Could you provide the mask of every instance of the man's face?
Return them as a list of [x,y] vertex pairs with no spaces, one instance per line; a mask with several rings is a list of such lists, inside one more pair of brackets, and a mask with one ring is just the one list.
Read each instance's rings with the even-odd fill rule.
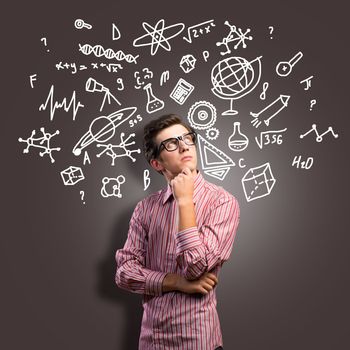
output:
[[[196,173],[197,165],[197,154],[195,145],[187,145],[184,141],[180,140],[178,147],[176,150],[169,152],[162,146],[161,151],[157,159],[151,161],[151,166],[158,171],[162,171],[165,177],[170,180],[179,174],[186,167],[190,169],[193,175],[197,174]],[[189,133],[189,131],[182,124],[176,124],[164,129],[158,133],[155,139],[156,144],[159,146],[162,141]]]

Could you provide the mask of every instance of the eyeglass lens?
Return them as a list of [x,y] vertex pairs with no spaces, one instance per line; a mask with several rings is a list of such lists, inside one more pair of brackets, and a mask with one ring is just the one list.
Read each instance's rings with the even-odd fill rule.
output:
[[162,143],[166,149],[166,150],[171,151],[173,151],[177,149],[179,145],[179,140],[180,140],[184,141],[185,144],[190,145],[194,145],[195,143],[195,134],[193,133],[187,133],[177,138],[173,138],[163,141]]

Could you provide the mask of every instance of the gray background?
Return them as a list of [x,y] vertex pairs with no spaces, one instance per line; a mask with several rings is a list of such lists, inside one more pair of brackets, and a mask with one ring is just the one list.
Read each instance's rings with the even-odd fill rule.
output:
[[[349,124],[348,101],[349,55],[347,10],[343,2],[333,1],[323,5],[316,1],[290,2],[191,2],[187,1],[165,2],[56,2],[33,2],[7,5],[1,22],[2,48],[2,170],[1,291],[1,349],[136,349],[141,317],[141,297],[118,289],[114,284],[114,251],[123,246],[131,214],[138,200],[165,185],[159,174],[151,172],[151,187],[143,192],[143,171],[148,166],[140,154],[135,164],[126,158],[118,159],[116,167],[111,167],[109,157],[95,158],[95,145],[90,146],[91,165],[82,166],[82,161],[71,153],[72,148],[99,112],[102,95],[84,92],[85,81],[91,76],[116,92],[116,79],[123,76],[126,89],[116,95],[124,107],[136,105],[144,120],[135,129],[140,147],[140,133],[145,122],[154,117],[145,112],[146,97],[144,91],[134,89],[133,71],[149,66],[155,76],[152,82],[155,94],[166,102],[164,113],[175,112],[186,116],[190,106],[198,100],[210,101],[217,107],[220,138],[212,142],[236,161],[241,157],[245,158],[246,169],[232,168],[223,182],[206,176],[207,180],[222,186],[235,195],[241,205],[241,220],[231,259],[224,267],[217,292],[225,349],[344,349],[349,347],[349,230],[345,227],[349,208],[347,198],[349,194],[348,137]],[[231,54],[251,59],[263,54],[263,72],[260,84],[251,94],[235,102],[239,117],[221,117],[230,103],[211,94],[210,70],[221,58],[215,43],[228,34],[225,19],[242,28],[250,28],[254,40]],[[156,56],[150,56],[150,47],[134,48],[131,41],[144,34],[142,21],[154,24],[163,17],[168,25],[182,21],[187,27],[214,18],[217,27],[190,44],[178,37],[171,41],[172,51],[168,53],[160,48]],[[117,74],[89,70],[73,75],[66,71],[57,71],[55,65],[58,61],[84,63],[99,61],[92,56],[84,56],[78,52],[78,43],[98,44],[141,55],[137,65],[122,63],[124,70]],[[272,122],[271,129],[288,127],[282,146],[272,145],[260,150],[253,139],[262,130],[251,127],[249,111],[258,111],[281,94],[291,94],[289,106]],[[240,181],[246,170],[269,161],[277,182],[270,196],[247,203]],[[62,151],[54,153],[55,163],[51,165],[48,156],[39,157],[37,149],[31,149],[29,154],[21,153],[26,145],[18,142],[18,137],[28,138],[32,130],[42,126],[52,133],[58,128],[62,133],[53,139],[53,145],[62,147]],[[58,100],[70,96],[74,89],[83,105],[73,123],[71,112],[57,111],[51,123],[48,111],[38,112],[39,105],[45,101],[52,83]],[[103,176],[115,177],[123,173],[127,180],[122,187],[123,199],[102,198],[99,193]],[[250,139],[250,146],[241,154],[234,154],[226,145],[236,119],[241,122],[242,130]],[[167,97],[180,76],[195,85],[195,90],[182,107]],[[304,56],[288,78],[278,78],[273,69],[280,60],[289,58],[301,50]],[[73,187],[64,186],[59,172],[70,165],[81,166],[87,179]],[[322,132],[332,125],[340,137],[335,139],[328,134],[321,143],[317,143],[313,134],[300,141],[299,135],[310,129],[314,122]],[[190,52],[198,58],[197,68],[186,76],[178,65],[181,57]],[[291,166],[295,154],[315,158],[310,171]],[[93,30],[76,30],[73,24],[78,17],[93,25]],[[120,41],[111,41],[111,24],[116,23],[122,34]],[[170,69],[170,81],[162,87],[158,86],[160,73]],[[305,91],[299,81],[313,74],[312,89]],[[270,83],[265,102],[259,99],[264,80]],[[211,52],[210,60],[206,64],[201,57],[203,49]],[[29,85],[30,74],[37,74],[34,90]],[[118,108],[112,104],[103,109],[105,115]],[[308,109],[312,98],[318,100],[311,113]],[[273,39],[270,39],[269,26],[274,26]],[[80,196],[81,189],[85,192],[84,205]],[[39,40],[47,37],[47,47]]]

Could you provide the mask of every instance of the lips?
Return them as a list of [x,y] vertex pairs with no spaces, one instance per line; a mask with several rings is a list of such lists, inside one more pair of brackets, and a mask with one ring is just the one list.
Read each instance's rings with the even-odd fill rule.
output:
[[186,156],[182,158],[181,157],[181,161],[187,161],[192,160],[192,157],[190,156]]

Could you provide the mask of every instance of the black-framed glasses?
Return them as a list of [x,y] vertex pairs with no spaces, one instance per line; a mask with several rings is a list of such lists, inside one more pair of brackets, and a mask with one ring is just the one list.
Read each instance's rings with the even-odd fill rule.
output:
[[163,141],[159,145],[157,154],[158,156],[164,147],[168,152],[171,152],[177,150],[179,146],[179,141],[182,141],[187,145],[191,146],[196,144],[196,133],[194,132],[190,132],[179,136],[170,138]]

